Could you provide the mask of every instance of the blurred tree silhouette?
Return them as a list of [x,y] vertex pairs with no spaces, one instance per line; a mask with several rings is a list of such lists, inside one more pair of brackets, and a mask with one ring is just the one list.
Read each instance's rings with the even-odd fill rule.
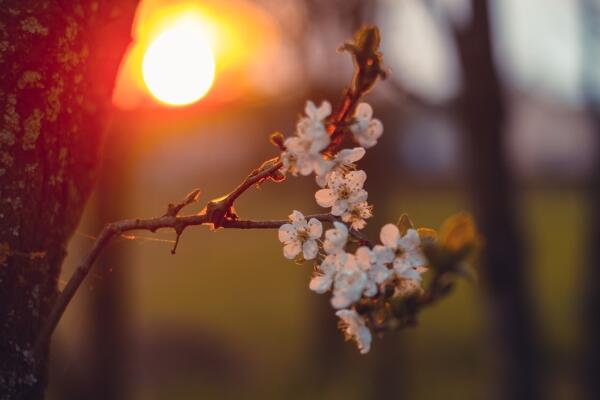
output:
[[584,350],[583,355],[583,386],[585,399],[600,399],[600,382],[598,375],[600,368],[600,213],[599,207],[600,201],[600,86],[597,81],[600,62],[600,3],[595,0],[580,0],[581,47],[581,87],[588,114],[593,126],[596,136],[595,161],[588,184],[588,198],[589,230],[587,234],[587,248],[589,261],[586,265],[584,279],[585,284],[582,299],[582,325]]
[[453,28],[463,74],[462,107],[466,138],[467,174],[474,212],[485,241],[481,257],[481,273],[486,288],[489,310],[489,330],[496,370],[494,374],[497,378],[492,392],[499,398],[532,399],[540,397],[539,388],[538,341],[536,337],[527,267],[524,259],[523,242],[519,229],[517,207],[514,200],[515,188],[512,182],[505,153],[505,122],[506,108],[497,70],[494,62],[489,8],[492,0],[471,0],[472,17],[468,26]]

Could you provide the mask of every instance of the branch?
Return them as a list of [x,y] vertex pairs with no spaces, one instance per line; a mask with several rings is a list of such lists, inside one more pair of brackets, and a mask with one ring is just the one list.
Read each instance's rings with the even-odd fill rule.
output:
[[[175,230],[179,237],[185,228],[189,226],[206,225],[211,224],[216,227],[215,214],[209,215],[206,208],[200,214],[186,216],[166,215],[157,218],[147,219],[129,219],[107,224],[96,239],[90,252],[72,275],[63,291],[59,295],[47,319],[44,324],[36,341],[33,352],[35,361],[49,341],[57,325],[73,297],[91,270],[96,260],[103,250],[110,242],[113,237],[118,236],[125,232],[137,230],[143,230],[154,232],[162,228],[170,228]],[[261,172],[254,171],[235,190],[218,201],[208,202],[218,204],[230,204],[250,187],[266,178],[281,167],[281,163],[277,163]],[[282,225],[290,221],[286,220],[265,220],[261,221],[232,219],[221,219],[217,225],[223,228],[236,229],[277,229]],[[338,218],[330,214],[307,215],[306,219],[315,218],[323,222],[334,222]],[[354,237],[362,242],[369,242],[361,232],[350,230]],[[192,201],[184,201],[185,205],[190,204]]]
[[[231,192],[221,197],[209,201],[204,209],[195,215],[179,216],[179,212],[188,205],[197,201],[200,193],[199,189],[192,191],[180,203],[168,205],[166,213],[159,218],[125,220],[108,224],[103,229],[94,243],[91,251],[71,277],[64,290],[60,293],[40,331],[33,349],[34,362],[38,362],[66,308],[90,271],[99,255],[113,237],[132,230],[147,230],[153,232],[162,228],[173,228],[177,236],[171,253],[175,253],[179,239],[186,227],[198,225],[210,225],[214,229],[221,228],[244,229],[277,229],[289,220],[270,220],[264,221],[240,220],[234,209],[234,202],[252,186],[261,184],[269,180],[279,182],[285,178],[280,171],[283,164],[279,156],[264,162],[254,170]],[[333,114],[328,129],[332,140],[327,152],[333,152],[339,145],[344,135],[348,130],[346,125],[359,100],[370,90],[379,78],[385,78],[387,73],[382,66],[382,56],[378,49],[380,41],[379,32],[376,27],[366,27],[357,33],[354,43],[346,43],[342,48],[352,53],[356,67],[352,87],[346,91],[340,108]],[[365,235],[351,228],[349,233],[362,245],[373,246]],[[307,215],[308,219],[315,218],[323,222],[334,222],[340,219],[330,214]]]

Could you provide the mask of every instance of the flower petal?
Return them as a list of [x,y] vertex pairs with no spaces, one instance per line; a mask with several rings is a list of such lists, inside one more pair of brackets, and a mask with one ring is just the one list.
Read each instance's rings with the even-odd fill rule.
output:
[[329,116],[331,114],[332,108],[331,104],[328,101],[324,100],[316,111],[316,116],[318,120],[322,120]]
[[305,260],[309,260],[313,259],[317,256],[318,252],[318,246],[315,240],[310,240],[310,239],[306,241],[305,241],[302,247],[303,251],[303,255]]
[[341,309],[346,308],[352,304],[352,300],[351,300],[347,297],[345,293],[341,292],[336,294],[334,290],[334,295],[331,299],[331,303],[333,307],[337,309]]
[[331,210],[331,214],[338,216],[342,215],[348,208],[348,201],[346,200],[336,200],[333,205]]
[[420,238],[417,230],[413,229],[408,229],[403,237],[399,241],[399,247],[406,251],[414,249],[419,247],[420,243]]
[[[326,160],[321,157],[318,157],[315,162],[315,172],[317,176],[317,180],[320,175],[324,178],[327,173],[334,167],[334,162],[330,160]],[[323,184],[322,186],[320,185],[322,187],[326,186]]]
[[383,131],[383,125],[379,119],[372,119],[369,123],[367,132],[367,136],[373,140],[377,140],[382,135]]
[[388,264],[394,261],[394,255],[393,251],[390,247],[386,246],[379,245],[375,245],[373,249],[373,253],[375,257],[376,263],[383,264]]
[[315,178],[316,182],[319,187],[324,188],[327,184],[327,182],[329,174],[322,175],[318,175],[318,173]]
[[366,271],[367,270],[371,267],[371,252],[369,248],[365,246],[361,246],[356,250],[355,254],[357,263],[360,268]]
[[350,195],[348,199],[349,203],[354,204],[360,203],[366,201],[368,197],[368,192],[363,189],[359,189],[354,191],[350,194]]
[[294,241],[286,244],[283,248],[283,253],[285,258],[289,259],[293,259],[300,253],[302,249],[301,245],[299,241]]
[[354,188],[362,188],[367,178],[366,172],[362,170],[357,170],[359,171],[353,171],[348,173],[345,178],[350,186]]
[[313,135],[313,138],[309,147],[309,152],[316,155],[322,150],[326,148],[329,144],[331,139],[327,134],[324,127],[321,125],[320,129],[311,131]]
[[380,233],[380,239],[383,244],[395,250],[398,246],[398,242],[400,238],[399,228],[395,225],[390,223],[383,226]]
[[296,229],[290,224],[284,224],[279,228],[278,235],[279,241],[283,243],[287,243],[296,239]]
[[370,119],[371,119],[373,114],[373,110],[371,106],[367,103],[363,102],[358,104],[355,111],[355,116],[359,118]]
[[317,239],[321,237],[323,229],[322,224],[320,221],[314,218],[311,218],[308,223],[308,230],[309,236],[313,239]]
[[331,288],[333,281],[331,275],[317,275],[312,278],[309,284],[309,289],[317,293],[322,294],[326,292]]
[[353,339],[356,343],[361,354],[365,354],[369,352],[372,339],[372,335],[363,318],[356,311],[344,309],[336,312],[336,314],[341,320],[344,327],[344,332],[346,336]]
[[305,112],[307,116],[311,117],[315,117],[317,114],[317,108],[315,104],[311,101],[309,99],[306,103],[305,108]]
[[348,164],[356,162],[363,158],[367,151],[362,147],[356,147],[352,149],[345,149],[340,151],[336,157],[339,162],[343,164]]
[[305,218],[303,214],[300,211],[294,210],[293,209],[292,214],[291,213],[288,217],[289,219],[292,223],[293,224],[300,221],[305,220]]
[[376,295],[378,292],[378,288],[375,282],[370,280],[369,280],[366,285],[364,291],[364,295],[368,297],[372,297]]
[[334,193],[331,189],[319,189],[315,194],[315,199],[318,205],[322,207],[329,207],[333,206],[334,202],[336,201],[336,197]]

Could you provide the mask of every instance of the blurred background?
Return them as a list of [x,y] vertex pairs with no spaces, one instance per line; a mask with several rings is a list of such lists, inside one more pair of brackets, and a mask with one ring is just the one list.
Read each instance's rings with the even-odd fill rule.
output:
[[[594,331],[599,333],[594,285],[599,285],[598,225],[594,204],[598,204],[600,106],[600,2],[595,0],[472,0],[223,0],[205,1],[141,0],[133,30],[133,43],[123,62],[114,95],[115,111],[104,150],[104,167],[82,223],[72,240],[60,285],[64,284],[104,223],[124,218],[158,216],[195,187],[202,188],[201,204],[187,209],[194,213],[208,200],[230,191],[249,171],[276,153],[267,136],[277,129],[290,136],[307,99],[337,103],[353,72],[350,55],[335,50],[361,26],[371,22],[381,27],[384,61],[393,73],[366,97],[385,127],[383,137],[360,164],[369,173],[366,188],[376,212],[365,231],[375,239],[381,226],[406,211],[417,225],[438,228],[446,217],[463,209],[474,212],[486,240],[479,282],[461,281],[449,298],[422,313],[418,326],[374,341],[372,353],[362,357],[351,344],[344,342],[327,298],[307,290],[312,267],[285,261],[275,231],[243,231],[189,228],[182,237],[176,255],[171,255],[174,232],[139,233],[116,239],[82,287],[60,325],[53,342],[50,399],[384,399],[485,399],[499,387],[516,386],[512,398],[570,399],[598,392],[586,385],[586,371],[594,371]],[[284,218],[295,208],[306,213],[321,211],[312,198],[316,187],[311,178],[292,178],[280,185],[269,184],[248,192],[236,204],[240,216],[253,219]],[[200,46],[180,49],[168,36],[180,28]],[[195,73],[165,73],[169,60],[187,66],[186,56]],[[183,81],[182,91],[168,92]]]

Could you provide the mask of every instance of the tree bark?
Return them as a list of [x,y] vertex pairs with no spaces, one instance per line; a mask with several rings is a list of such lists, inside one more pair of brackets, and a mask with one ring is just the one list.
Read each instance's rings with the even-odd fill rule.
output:
[[462,96],[463,118],[465,124],[467,167],[471,197],[477,222],[485,240],[481,256],[481,273],[486,292],[489,312],[487,316],[489,324],[490,338],[494,360],[494,396],[503,399],[534,399],[539,397],[539,383],[537,359],[538,353],[534,332],[532,305],[529,292],[523,245],[517,221],[514,186],[512,182],[505,154],[506,144],[503,139],[506,109],[497,71],[494,64],[489,13],[489,0],[471,0],[472,18],[470,25],[463,30],[456,30],[457,47],[463,74],[463,92]]
[[136,4],[135,0],[90,0],[56,1],[34,0],[0,0],[0,165],[0,374],[0,399],[43,399],[47,378],[47,350],[44,359],[33,360],[30,351],[39,330],[58,292],[57,283],[67,243],[77,225],[95,178],[103,132],[109,111],[113,86],[120,61],[130,39],[130,31]]

